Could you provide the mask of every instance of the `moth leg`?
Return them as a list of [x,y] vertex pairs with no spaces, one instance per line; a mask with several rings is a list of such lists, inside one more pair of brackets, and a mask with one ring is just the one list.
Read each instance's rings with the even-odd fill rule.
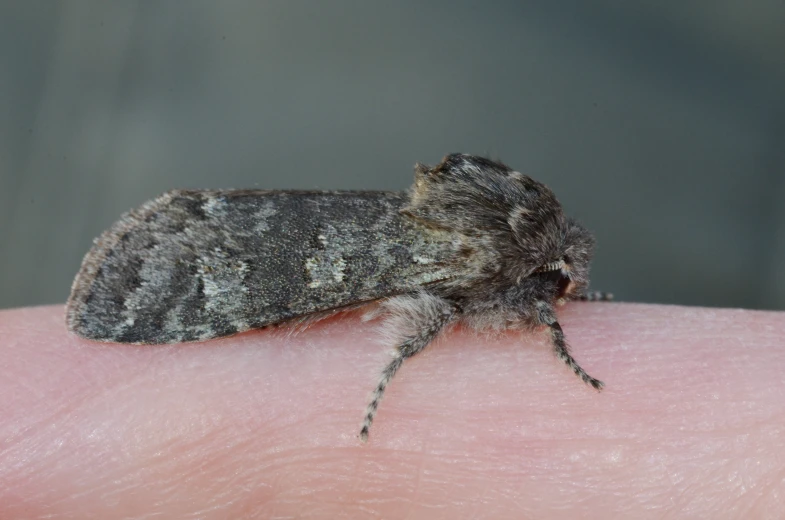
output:
[[397,346],[393,352],[393,358],[383,370],[379,382],[373,392],[371,400],[368,405],[360,433],[360,438],[363,442],[367,441],[369,430],[388,384],[402,365],[404,360],[420,352],[435,339],[456,314],[455,308],[448,302],[425,292],[414,296],[401,296],[390,299],[383,305],[389,314],[385,327],[387,336],[395,337]]
[[592,377],[577,363],[570,353],[561,325],[558,322],[551,306],[544,302],[538,302],[538,318],[541,323],[548,326],[550,331],[554,353],[561,360],[585,383],[598,390],[602,389],[605,384],[601,381]]
[[592,291],[581,294],[578,299],[581,301],[613,301],[613,294],[608,292],[598,291]]

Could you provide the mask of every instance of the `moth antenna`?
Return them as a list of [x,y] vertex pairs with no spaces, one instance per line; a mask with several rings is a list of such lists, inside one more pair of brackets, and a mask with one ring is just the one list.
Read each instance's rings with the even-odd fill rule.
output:
[[562,329],[558,321],[549,324],[555,354],[561,360],[570,367],[577,376],[585,383],[598,390],[602,389],[604,385],[603,382],[590,376],[575,360],[571,355]]

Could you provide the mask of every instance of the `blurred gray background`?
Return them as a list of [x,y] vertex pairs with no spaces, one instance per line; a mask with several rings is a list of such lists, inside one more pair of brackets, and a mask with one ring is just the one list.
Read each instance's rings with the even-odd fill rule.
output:
[[785,3],[781,0],[632,2],[616,0],[458,2],[454,1],[186,1],[1,1],[0,6],[0,307],[63,302],[90,241],[123,212],[170,188],[242,187],[403,190],[410,185],[414,162],[434,163],[449,152],[488,154],[550,185],[568,210],[597,234],[598,248],[593,270],[594,285],[629,301],[784,309],[785,300]]

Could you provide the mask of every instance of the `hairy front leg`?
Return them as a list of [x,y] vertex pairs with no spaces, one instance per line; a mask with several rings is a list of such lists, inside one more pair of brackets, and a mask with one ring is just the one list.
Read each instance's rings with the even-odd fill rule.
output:
[[438,336],[441,331],[452,321],[456,314],[455,308],[444,299],[425,293],[421,293],[410,296],[401,296],[389,299],[384,305],[388,315],[385,325],[386,335],[394,339],[396,347],[393,353],[393,358],[383,370],[379,382],[373,392],[372,398],[368,405],[360,433],[360,437],[363,442],[367,441],[369,430],[387,386],[402,365],[405,359],[414,355],[421,351]]
[[541,301],[537,303],[537,317],[540,323],[549,327],[554,352],[558,358],[573,370],[573,372],[587,384],[598,390],[602,389],[604,385],[603,382],[589,375],[577,362],[570,353],[563,330],[556,317],[552,306],[545,302]]

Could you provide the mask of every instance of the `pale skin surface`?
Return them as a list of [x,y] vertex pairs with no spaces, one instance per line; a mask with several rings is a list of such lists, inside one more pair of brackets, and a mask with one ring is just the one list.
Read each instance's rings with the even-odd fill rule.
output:
[[389,388],[365,446],[357,438],[366,400],[386,359],[385,347],[376,343],[373,324],[363,324],[356,314],[331,319],[293,337],[281,331],[254,332],[203,344],[145,347],[90,343],[65,332],[62,306],[0,311],[0,518],[406,518],[410,519],[633,518],[780,518],[785,507],[785,313],[602,303],[571,303],[558,311],[578,362],[607,385],[601,394],[585,386],[549,352],[545,333],[512,332],[488,340],[459,327],[406,363]]

